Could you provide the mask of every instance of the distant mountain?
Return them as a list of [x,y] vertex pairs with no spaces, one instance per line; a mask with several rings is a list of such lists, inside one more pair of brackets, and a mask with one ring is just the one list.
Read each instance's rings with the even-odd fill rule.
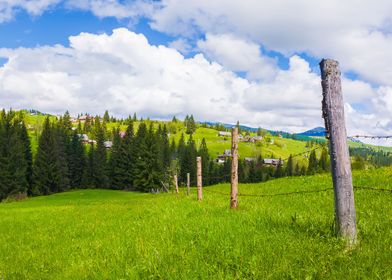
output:
[[296,134],[298,135],[309,136],[318,136],[322,137],[326,135],[325,130],[325,128],[323,127],[317,127],[315,128],[314,128],[310,130],[300,133]]

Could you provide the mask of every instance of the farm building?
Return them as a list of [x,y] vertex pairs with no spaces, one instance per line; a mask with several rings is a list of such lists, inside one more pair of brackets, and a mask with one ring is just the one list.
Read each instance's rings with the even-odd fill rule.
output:
[[263,162],[263,164],[268,165],[274,166],[278,166],[280,162],[281,165],[283,165],[284,161],[280,159],[264,159]]
[[218,134],[219,137],[231,136],[231,132],[223,131],[219,131]]
[[249,163],[252,162],[256,162],[256,158],[248,157],[246,157],[244,158],[245,162]]
[[232,156],[231,151],[230,149],[226,149],[223,154],[217,156],[217,160],[215,161],[218,163],[222,163],[226,162],[226,160]]
[[81,140],[83,143],[88,143],[89,142],[89,138],[87,134],[78,134],[78,136]]

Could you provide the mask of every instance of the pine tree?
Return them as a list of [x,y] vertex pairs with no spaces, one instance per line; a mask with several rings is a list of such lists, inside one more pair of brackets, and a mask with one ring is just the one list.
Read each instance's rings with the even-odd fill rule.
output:
[[86,158],[85,154],[84,147],[76,131],[72,135],[69,152],[69,164],[70,186],[73,188],[83,188],[82,183],[83,175],[85,171],[86,163]]
[[94,184],[96,188],[108,188],[109,184],[109,180],[107,174],[107,153],[106,148],[104,144],[105,140],[105,134],[100,122],[98,116],[95,120],[95,124],[94,128],[96,137],[96,148],[94,154],[94,167],[93,172]]
[[316,173],[318,169],[318,163],[316,154],[315,150],[312,150],[311,154],[310,152],[308,167],[307,174],[312,175]]
[[325,171],[329,171],[330,168],[329,163],[328,156],[328,152],[326,148],[324,147],[323,147],[319,161],[319,166],[320,170]]
[[[190,135],[189,139],[182,152],[181,151],[180,164],[180,180],[181,182],[185,182],[187,177],[187,173],[190,173],[190,177],[191,183],[192,185],[196,185],[196,160],[197,152],[195,144],[193,140],[192,135]],[[180,151],[180,146],[179,149]]]
[[138,157],[136,165],[135,184],[138,189],[142,191],[147,192],[161,187],[161,183],[163,176],[163,171],[162,164],[160,160],[160,155],[159,146],[157,142],[157,134],[154,133],[152,123],[150,126],[148,132],[146,126],[143,122],[139,127],[136,139],[138,150]]
[[7,114],[3,111],[0,117],[0,201],[10,195],[21,193],[26,193],[28,188],[27,173],[27,164],[24,144],[22,140],[22,126],[15,113],[11,111]]
[[170,166],[171,158],[172,158],[171,151],[168,134],[167,127],[168,126],[164,125],[161,131],[158,136],[160,144],[160,148],[162,159],[163,168],[165,169],[169,167]]
[[110,117],[108,111],[109,110],[106,110],[103,117],[103,121],[106,123],[110,122]]
[[284,173],[281,159],[280,158],[278,164],[276,168],[274,177],[277,178],[283,177]]
[[33,158],[31,148],[31,144],[26,127],[24,121],[22,121],[20,129],[20,134],[21,140],[23,144],[26,163],[26,178],[28,185],[28,194],[30,195],[32,194],[33,168]]
[[210,162],[209,154],[205,138],[203,138],[199,148],[198,155],[199,156],[202,158],[202,171],[203,177],[202,175],[203,181],[203,185],[209,185],[210,183],[210,178],[209,180],[210,175],[209,168],[209,160]]
[[56,130],[50,123],[48,116],[45,120],[42,133],[39,139],[37,154],[33,169],[33,187],[32,192],[34,195],[54,193],[65,190],[68,186],[68,178],[65,176],[63,166],[65,159],[59,156],[59,150],[57,140]]
[[293,176],[294,174],[294,167],[293,158],[291,154],[289,155],[291,156],[289,156],[286,168],[286,172],[285,172],[287,176]]

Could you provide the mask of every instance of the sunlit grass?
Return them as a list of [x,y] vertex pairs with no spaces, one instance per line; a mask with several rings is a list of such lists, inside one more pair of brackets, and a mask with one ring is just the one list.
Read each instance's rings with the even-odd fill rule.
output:
[[[346,250],[344,242],[336,238],[333,229],[333,191],[299,195],[268,197],[239,197],[239,210],[229,210],[229,196],[212,193],[213,190],[229,194],[229,184],[223,184],[205,188],[203,202],[197,202],[195,189],[188,198],[182,189],[180,194],[144,194],[105,190],[80,190],[43,197],[30,198],[26,201],[0,204],[0,279],[141,279],[152,278],[175,279],[292,279],[392,279],[392,194],[361,190],[355,191],[359,236],[359,245],[351,250]],[[313,177],[284,178],[260,184],[240,185],[240,193],[252,194],[268,194],[306,190],[314,190],[332,187],[329,175],[318,175]],[[355,173],[354,179],[355,185],[391,188],[391,168]]]

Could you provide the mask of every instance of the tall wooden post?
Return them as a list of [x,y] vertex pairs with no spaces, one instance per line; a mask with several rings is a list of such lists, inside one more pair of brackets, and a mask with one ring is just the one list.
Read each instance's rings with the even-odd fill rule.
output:
[[356,214],[354,200],[351,166],[348,146],[347,143],[347,134],[345,124],[344,105],[341,87],[340,71],[338,62],[330,59],[323,59],[320,63],[322,82],[323,99],[322,104],[323,115],[328,140],[329,138],[329,151],[331,159],[332,174],[333,180],[335,204],[335,216],[337,228],[337,233],[348,240],[351,244],[355,243],[357,234],[356,225]]
[[238,207],[238,126],[237,126],[232,129],[232,141],[231,150],[232,156],[231,177],[231,189],[230,206],[233,210],[234,209]]
[[173,177],[173,179],[175,187],[175,191],[178,195],[179,192],[178,185],[178,176],[176,172]]
[[187,173],[187,194],[189,197],[190,191],[190,173]]
[[203,200],[202,199],[202,164],[201,157],[197,157],[197,196],[199,201]]

